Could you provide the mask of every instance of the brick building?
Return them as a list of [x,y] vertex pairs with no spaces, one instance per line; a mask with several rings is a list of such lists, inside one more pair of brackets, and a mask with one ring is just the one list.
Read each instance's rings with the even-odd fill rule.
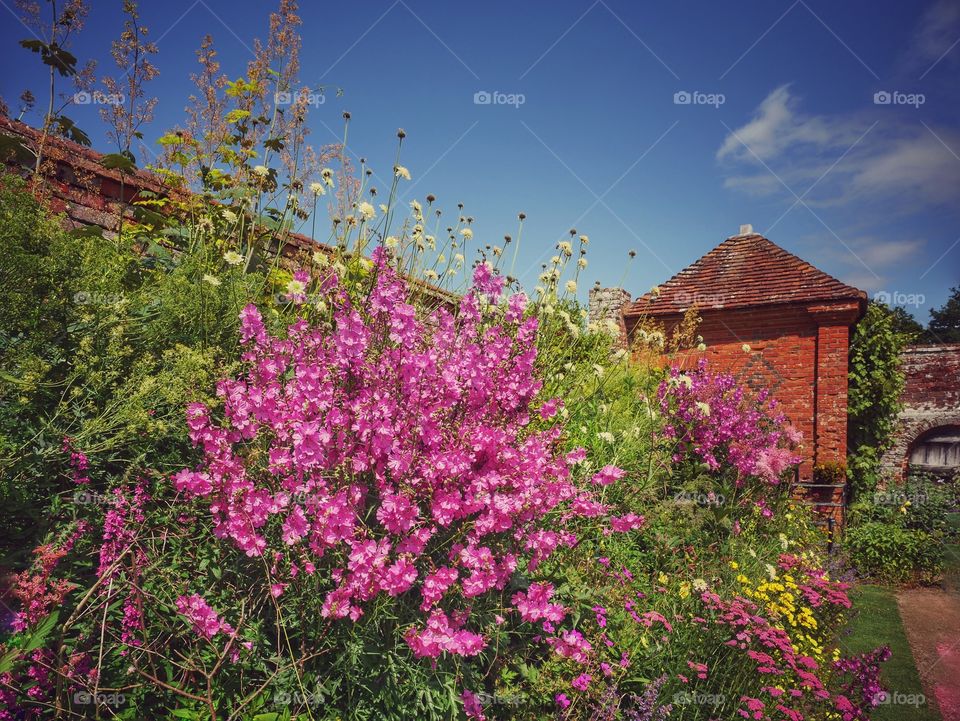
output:
[[629,303],[629,296],[618,290],[593,298],[594,308],[615,305],[618,292],[624,331],[629,340],[644,319],[662,324],[669,335],[693,305],[703,319],[697,331],[706,345],[706,351],[683,350],[681,361],[690,366],[703,355],[713,366],[733,373],[753,389],[769,388],[792,424],[805,436],[799,479],[820,510],[840,518],[844,487],[813,479],[816,464],[845,463],[847,448],[847,381],[850,329],[865,312],[867,294],[832,277],[744,226],[739,234],[729,238],[653,291]]

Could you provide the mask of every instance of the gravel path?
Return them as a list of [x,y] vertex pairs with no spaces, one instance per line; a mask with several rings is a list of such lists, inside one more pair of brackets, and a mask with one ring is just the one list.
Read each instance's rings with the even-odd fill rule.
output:
[[940,709],[943,721],[960,721],[960,586],[955,578],[949,578],[944,588],[924,588],[903,590],[897,593],[898,607],[925,691]]

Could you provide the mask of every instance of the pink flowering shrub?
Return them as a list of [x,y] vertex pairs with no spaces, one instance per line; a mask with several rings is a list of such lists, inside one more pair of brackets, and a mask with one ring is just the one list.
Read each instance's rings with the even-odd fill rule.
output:
[[[486,649],[492,636],[523,623],[539,623],[546,650],[583,664],[592,650],[577,630],[560,628],[569,615],[549,582],[534,582],[525,590],[509,591],[507,586],[533,572],[559,549],[576,545],[575,519],[609,532],[626,533],[643,526],[643,518],[631,512],[617,517],[595,492],[623,480],[624,472],[609,464],[580,484],[572,469],[585,459],[582,451],[563,454],[562,426],[553,421],[558,403],[555,399],[534,410],[541,384],[535,373],[537,318],[524,316],[525,297],[518,293],[498,308],[505,281],[482,263],[474,273],[472,290],[462,300],[456,316],[443,306],[424,319],[408,301],[406,287],[380,250],[374,256],[373,282],[364,304],[357,306],[335,276],[322,280],[322,289],[331,299],[330,324],[296,321],[282,337],[269,333],[257,308],[249,305],[240,316],[246,376],[219,382],[222,413],[199,403],[187,407],[189,436],[202,452],[201,463],[173,474],[172,484],[185,508],[204,508],[216,537],[249,559],[263,559],[271,594],[280,608],[303,609],[304,597],[317,598],[323,624],[355,624],[382,610],[390,599],[399,623],[398,638],[416,658],[476,657]],[[177,601],[177,609],[206,639],[235,634],[200,594],[184,594]]]
[[675,443],[673,459],[677,464],[691,458],[703,463],[711,470],[735,473],[735,486],[739,488],[752,478],[771,485],[779,485],[785,472],[800,461],[800,457],[791,449],[802,441],[800,434],[785,422],[785,418],[777,409],[777,402],[764,390],[751,397],[732,375],[709,370],[705,359],[701,359],[696,369],[687,372],[672,368],[668,379],[661,383],[658,394],[661,410],[665,417],[664,436]]

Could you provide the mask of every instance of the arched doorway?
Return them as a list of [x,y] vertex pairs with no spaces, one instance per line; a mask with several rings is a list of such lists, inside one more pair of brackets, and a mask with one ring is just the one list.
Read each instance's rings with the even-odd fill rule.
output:
[[910,445],[906,460],[908,465],[912,469],[937,474],[952,474],[960,468],[960,426],[952,425],[933,427],[920,434]]

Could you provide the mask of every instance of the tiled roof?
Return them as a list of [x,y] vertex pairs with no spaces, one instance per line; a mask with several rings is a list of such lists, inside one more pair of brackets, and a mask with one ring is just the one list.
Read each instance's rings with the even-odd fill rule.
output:
[[682,313],[695,304],[700,310],[738,308],[772,304],[844,301],[866,302],[865,292],[841,282],[758,234],[752,233],[731,237],[660,286],[658,296],[648,292],[639,298],[625,311],[626,315],[662,315]]

